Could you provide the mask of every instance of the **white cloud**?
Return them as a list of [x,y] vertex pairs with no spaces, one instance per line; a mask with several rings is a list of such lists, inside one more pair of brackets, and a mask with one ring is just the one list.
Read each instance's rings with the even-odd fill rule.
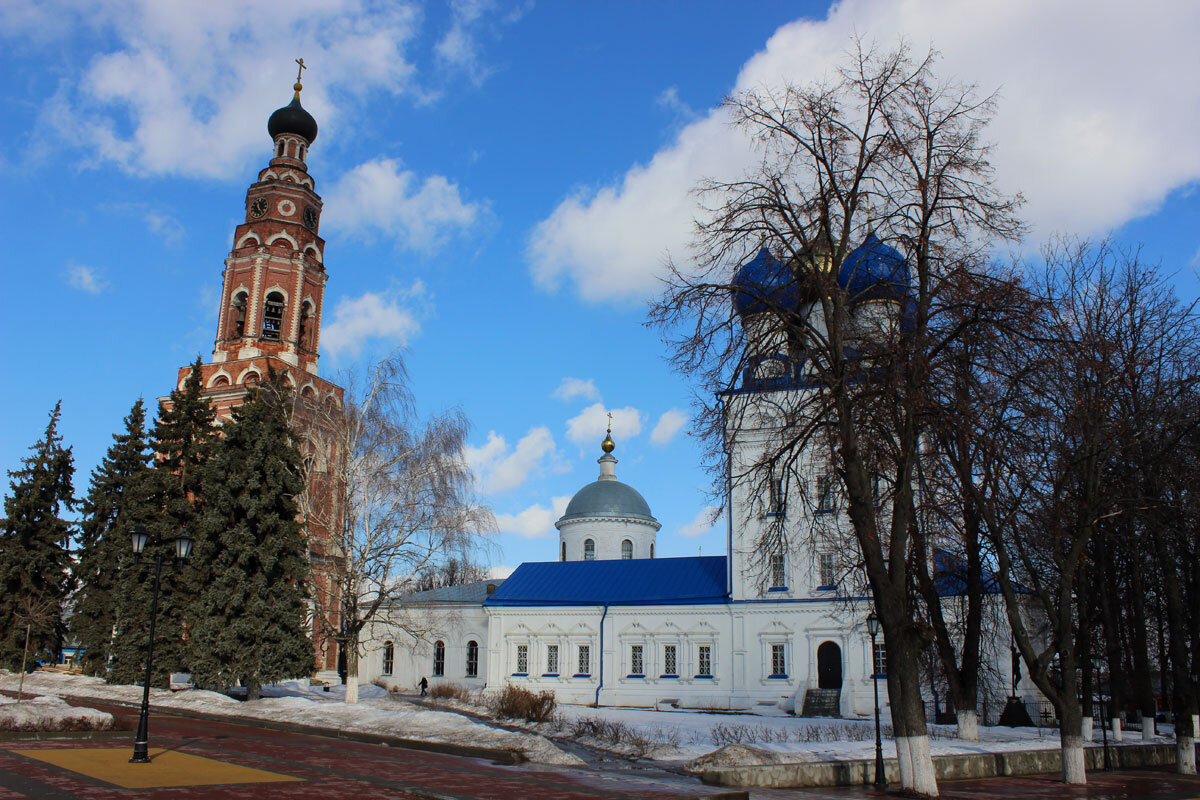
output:
[[[987,135],[997,143],[993,159],[1002,189],[1026,195],[1024,213],[1036,240],[1057,231],[1094,234],[1156,209],[1170,190],[1200,178],[1200,82],[1179,77],[1200,74],[1200,50],[1192,41],[1200,27],[1200,4],[1153,0],[1137,4],[1090,0],[994,2],[990,0],[845,0],[834,5],[824,20],[797,20],[778,29],[762,50],[744,64],[732,90],[814,81],[843,60],[855,32],[887,49],[905,35],[919,54],[930,42],[945,55],[936,69],[942,78],[975,82],[985,91],[1000,89],[999,111]],[[569,281],[585,300],[632,302],[656,293],[666,253],[684,260],[697,208],[690,192],[702,177],[735,178],[753,162],[745,140],[726,123],[725,112],[716,108],[686,127],[647,163],[632,166],[618,181],[569,196],[531,233],[527,254],[533,279],[551,290]]]
[[554,524],[564,513],[570,497],[563,496],[552,498],[550,507],[535,504],[514,515],[508,514],[497,514],[498,529],[503,533],[513,533],[529,539],[550,537],[555,531]]
[[432,175],[421,180],[413,171],[403,169],[399,159],[379,158],[358,165],[340,177],[326,193],[324,222],[331,227],[354,235],[367,236],[382,234],[411,249],[428,252],[436,251],[452,235],[463,232],[477,223],[485,212],[481,205],[464,201],[457,185],[442,175]]
[[108,281],[101,278],[99,271],[94,268],[78,264],[70,264],[64,275],[65,279],[71,287],[92,295],[97,295],[104,291],[109,285]]
[[547,461],[556,452],[556,445],[549,429],[543,426],[532,428],[510,452],[505,438],[490,430],[486,444],[480,447],[467,447],[464,451],[465,457],[486,492],[502,492],[519,487]]
[[636,408],[628,407],[617,409],[606,409],[602,403],[598,402],[582,410],[579,414],[567,421],[566,438],[578,444],[598,443],[602,440],[609,423],[607,414],[610,410],[612,414],[612,432],[615,440],[619,441],[637,436],[642,430],[642,415]]
[[503,579],[509,577],[515,569],[505,565],[495,565],[487,569],[487,578],[498,579]]
[[684,412],[678,409],[670,409],[662,414],[650,435],[651,442],[657,445],[663,445],[671,441],[687,421],[688,417]]
[[[33,30],[42,41],[53,36],[45,31],[103,31],[110,40],[109,50],[89,59],[81,74],[71,74],[45,109],[44,121],[61,134],[64,142],[88,148],[88,159],[110,161],[134,173],[231,177],[243,174],[249,159],[269,153],[264,101],[282,105],[289,102],[298,54],[303,54],[307,67],[303,101],[324,129],[337,129],[364,97],[377,92],[423,97],[409,51],[419,31],[421,12],[418,3],[376,3],[369,0],[306,0],[245,3],[241,0],[208,0],[202,3],[166,3],[155,0],[103,0],[86,4],[77,0],[43,0],[36,13],[3,17],[5,35],[22,36]],[[78,130],[90,131],[81,141]]]
[[681,527],[678,532],[682,537],[693,538],[714,530],[717,526],[719,509],[713,506],[705,506],[691,522]]
[[402,304],[426,300],[423,282],[417,281],[406,291],[368,292],[356,298],[341,298],[334,309],[333,315],[324,319],[321,332],[321,348],[335,358],[357,356],[367,339],[377,339],[403,346],[420,332],[420,323],[415,312]]
[[595,385],[593,379],[582,379],[570,377],[564,377],[552,396],[563,401],[570,401],[576,398],[581,398],[585,400],[597,400],[601,397]]
[[180,243],[184,236],[184,229],[180,221],[171,215],[150,209],[146,211],[142,218],[151,232],[161,237],[167,244],[176,245]]

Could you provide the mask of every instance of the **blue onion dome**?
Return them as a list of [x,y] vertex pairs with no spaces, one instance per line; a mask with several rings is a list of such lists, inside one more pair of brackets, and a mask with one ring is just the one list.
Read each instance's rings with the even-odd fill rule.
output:
[[303,138],[311,145],[317,136],[318,127],[314,118],[302,107],[299,96],[298,90],[290,104],[274,111],[271,115],[268,122],[268,132],[273,139],[281,134],[288,133],[297,135]]
[[796,310],[802,301],[802,289],[789,266],[774,256],[767,248],[763,247],[754,258],[742,265],[733,276],[732,286],[734,291],[733,304],[735,312],[741,317],[770,311]]
[[903,256],[895,249],[881,241],[874,233],[869,233],[861,245],[850,252],[843,261],[838,274],[838,285],[847,292],[849,302],[853,304],[869,300],[886,300],[901,302],[906,295],[909,285],[907,265]]

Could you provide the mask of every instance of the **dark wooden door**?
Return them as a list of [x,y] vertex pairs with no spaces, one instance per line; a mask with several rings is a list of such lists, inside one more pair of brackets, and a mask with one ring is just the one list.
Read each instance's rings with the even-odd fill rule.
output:
[[817,652],[818,680],[818,689],[840,689],[842,685],[842,658],[840,648],[835,642],[827,641],[820,645]]

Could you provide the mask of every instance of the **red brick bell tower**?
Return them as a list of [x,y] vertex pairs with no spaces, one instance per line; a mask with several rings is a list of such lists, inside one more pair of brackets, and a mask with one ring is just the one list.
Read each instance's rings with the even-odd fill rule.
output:
[[[324,262],[324,241],[319,235],[322,202],[306,164],[308,152],[317,135],[317,123],[300,103],[301,82],[299,73],[292,102],[271,114],[267,128],[273,142],[272,158],[246,192],[244,221],[236,226],[225,269],[212,361],[201,366],[203,393],[222,419],[229,419],[252,387],[267,378],[269,369],[281,374],[297,396],[297,418],[309,409],[341,407],[344,389],[318,376],[319,343],[327,275]],[[336,617],[336,582],[332,580],[339,564],[324,526],[308,521],[306,528],[312,571],[313,599]],[[321,632],[314,614],[313,638],[317,646],[316,669],[328,675],[337,668],[337,649]],[[332,451],[332,437],[322,446],[309,423],[306,438],[311,445],[325,449],[316,460],[326,465],[335,463],[341,455]],[[186,365],[179,370],[177,384],[181,389],[192,368]],[[328,482],[332,470],[324,476],[310,476],[310,481]]]

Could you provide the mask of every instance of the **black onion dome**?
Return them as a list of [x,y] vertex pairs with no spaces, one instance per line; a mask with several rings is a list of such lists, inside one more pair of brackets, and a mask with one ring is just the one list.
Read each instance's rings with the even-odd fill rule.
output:
[[289,104],[274,111],[268,120],[268,131],[273,139],[281,134],[288,133],[301,136],[311,145],[317,136],[318,128],[316,120],[302,107],[298,93]]

